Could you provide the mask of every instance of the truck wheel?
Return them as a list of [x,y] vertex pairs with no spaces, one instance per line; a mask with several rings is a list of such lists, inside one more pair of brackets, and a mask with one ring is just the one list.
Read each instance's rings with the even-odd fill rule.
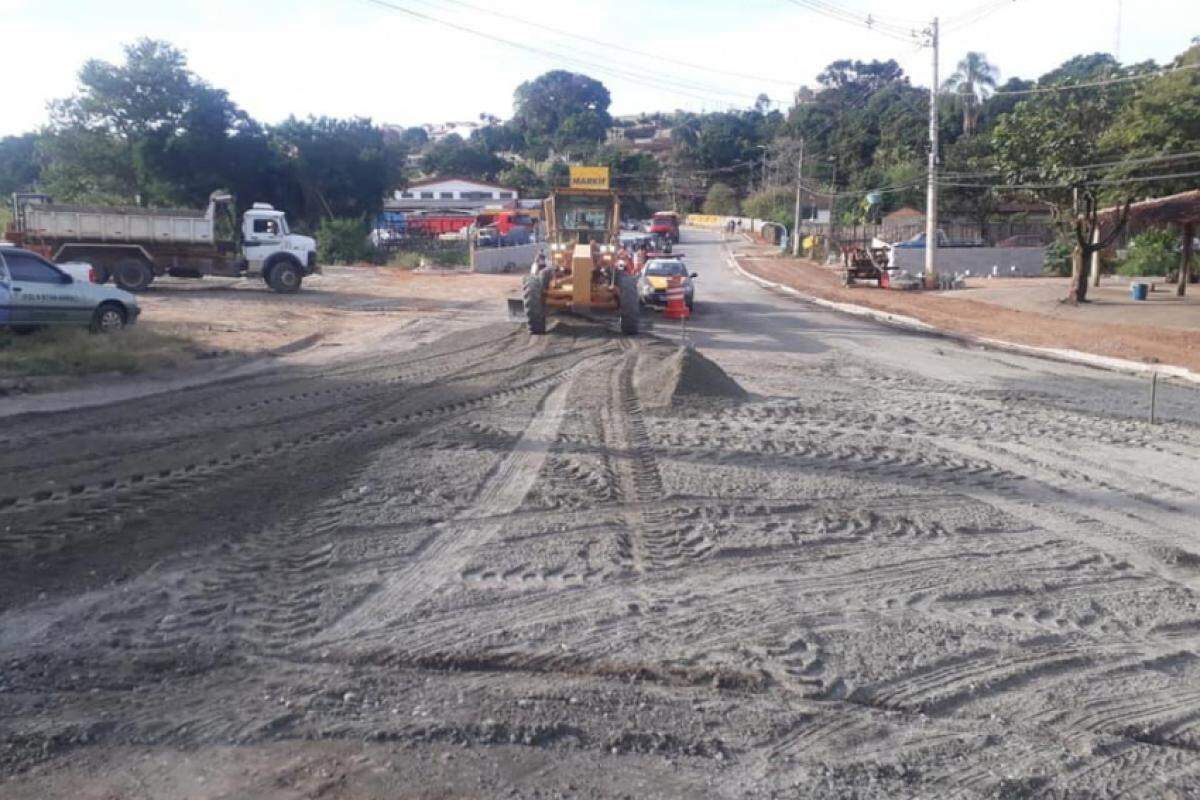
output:
[[634,277],[624,272],[618,272],[616,283],[618,294],[621,332],[626,335],[635,335],[639,334],[640,318],[640,304],[637,289],[637,283]]
[[104,302],[95,311],[92,318],[90,329],[93,333],[110,333],[123,329],[127,321],[127,315],[124,309],[116,303]]
[[546,334],[546,311],[544,299],[544,293],[552,278],[554,268],[548,267],[525,279],[523,287],[523,302],[529,333],[536,335]]
[[280,293],[294,293],[300,290],[303,277],[299,268],[293,263],[285,261],[277,264],[270,268],[267,277],[267,282],[271,289]]
[[153,281],[154,276],[149,266],[139,260],[128,260],[117,263],[113,275],[114,281],[119,288],[132,292],[144,291]]

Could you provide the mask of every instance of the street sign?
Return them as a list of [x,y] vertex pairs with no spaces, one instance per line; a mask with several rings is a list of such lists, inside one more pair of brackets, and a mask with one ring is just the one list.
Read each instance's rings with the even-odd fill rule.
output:
[[570,166],[570,189],[596,189],[605,190],[609,189],[609,167],[596,167]]

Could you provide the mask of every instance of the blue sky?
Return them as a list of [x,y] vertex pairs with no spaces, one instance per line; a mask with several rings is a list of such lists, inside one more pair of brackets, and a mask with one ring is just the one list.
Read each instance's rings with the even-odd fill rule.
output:
[[[614,113],[678,109],[707,110],[746,105],[761,91],[788,104],[794,82],[811,84],[824,65],[839,58],[895,58],[922,85],[929,84],[929,51],[818,15],[785,0],[743,0],[739,2],[646,0],[526,0],[520,3],[479,0],[387,0],[397,5],[551,53],[533,53],[404,15],[364,0],[109,0],[0,0],[0,66],[6,76],[0,136],[32,129],[45,122],[47,101],[72,93],[78,68],[87,58],[119,59],[121,44],[143,36],[167,39],[186,51],[192,68],[261,120],[272,123],[289,115],[367,116],[381,122],[402,124],[477,119],[481,111],[508,117],[515,85],[548,69],[562,67],[595,75],[612,91]],[[943,45],[943,77],[966,50],[980,50],[1008,76],[1035,77],[1079,52],[1114,51],[1120,0],[1015,0],[981,21],[946,35]],[[1200,33],[1196,0],[1124,0],[1120,55],[1124,61],[1168,60]],[[873,0],[835,0],[842,7],[914,20],[959,16],[981,4],[980,0],[911,0],[901,3]],[[503,9],[529,20],[691,64],[754,76],[747,79],[644,58],[555,34],[507,17]]]

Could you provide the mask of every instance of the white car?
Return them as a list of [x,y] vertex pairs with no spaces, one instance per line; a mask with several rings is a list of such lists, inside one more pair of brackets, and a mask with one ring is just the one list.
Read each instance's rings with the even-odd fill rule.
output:
[[45,326],[86,326],[95,332],[107,332],[117,330],[135,322],[140,312],[135,296],[123,290],[95,283],[91,265],[76,263],[55,265],[33,252],[12,246],[0,246],[0,327],[10,327],[17,332],[26,332]]

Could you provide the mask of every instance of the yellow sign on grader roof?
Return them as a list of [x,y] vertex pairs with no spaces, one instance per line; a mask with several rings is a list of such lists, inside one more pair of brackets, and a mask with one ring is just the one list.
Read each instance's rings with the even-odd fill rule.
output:
[[574,189],[591,189],[608,190],[610,186],[608,167],[571,166],[569,188]]

